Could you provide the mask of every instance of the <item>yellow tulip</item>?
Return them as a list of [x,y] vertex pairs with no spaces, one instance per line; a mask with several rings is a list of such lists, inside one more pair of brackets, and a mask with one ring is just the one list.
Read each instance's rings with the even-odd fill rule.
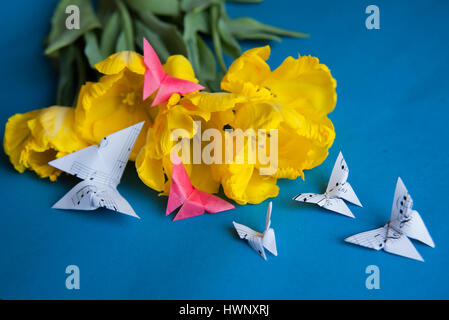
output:
[[244,130],[249,128],[258,129],[279,129],[279,167],[274,177],[294,179],[300,176],[304,176],[303,170],[312,168],[322,163],[328,155],[328,150],[332,144],[335,137],[335,131],[332,123],[326,116],[333,110],[336,104],[336,83],[327,66],[320,64],[317,58],[309,56],[295,58],[289,57],[276,69],[272,72],[266,61],[270,54],[270,46],[266,46],[245,51],[231,66],[221,82],[222,89],[237,94],[242,95],[246,98],[246,102],[237,105],[235,117],[230,126]]
[[48,162],[88,146],[86,142],[79,138],[74,129],[74,109],[70,107],[53,106],[48,108],[32,111],[22,114],[17,114],[9,118],[5,128],[4,141],[4,149],[15,169],[22,173],[26,168],[36,172],[40,177],[45,178],[49,177],[54,182],[62,171],[48,165]]
[[[134,161],[139,151],[145,143],[146,139],[145,135],[158,113],[158,107],[150,108],[154,95],[143,101],[142,97],[145,69],[142,56],[134,52],[124,51],[112,55],[105,60],[95,65],[98,71],[105,75],[97,82],[87,82],[80,91],[76,108],[76,128],[81,137],[92,144],[98,144],[103,137],[142,121],[146,121],[141,134],[137,140],[129,159]],[[186,58],[180,55],[175,55],[168,58],[164,66],[165,71],[172,76],[191,81],[199,82],[194,76],[192,67]]]

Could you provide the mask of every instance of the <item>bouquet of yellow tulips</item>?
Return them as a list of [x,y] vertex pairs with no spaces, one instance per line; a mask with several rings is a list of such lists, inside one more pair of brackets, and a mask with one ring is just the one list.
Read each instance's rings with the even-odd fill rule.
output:
[[[336,82],[327,66],[312,56],[287,57],[281,65],[273,71],[267,63],[270,53],[270,46],[265,46],[247,50],[233,62],[220,81],[221,92],[198,91],[182,95],[175,93],[164,103],[151,107],[155,94],[146,99],[142,97],[145,69],[143,56],[134,51],[120,51],[95,64],[95,69],[102,75],[98,81],[86,81],[80,88],[75,107],[53,106],[10,117],[5,128],[4,149],[15,169],[20,172],[31,170],[41,177],[55,181],[61,172],[47,163],[92,144],[98,144],[103,137],[141,121],[145,124],[130,156],[143,183],[163,195],[168,195],[171,183],[171,169],[170,152],[182,140],[187,151],[182,155],[192,161],[183,161],[192,183],[196,188],[209,193],[216,193],[222,188],[226,196],[239,204],[259,203],[278,194],[277,180],[282,178],[295,179],[300,176],[304,179],[304,170],[312,169],[324,161],[335,137],[334,126],[327,116],[336,106]],[[162,67],[171,76],[193,82],[199,82],[189,59],[182,54],[169,55]],[[232,150],[229,160],[227,152],[221,152],[216,146],[227,145],[227,136],[230,130],[248,132],[242,148]],[[271,170],[267,170],[267,163],[260,158],[250,161],[254,143],[260,148],[261,140],[253,139],[260,131],[265,133],[263,154]],[[215,149],[210,147],[211,136],[205,137],[201,130],[212,129],[222,135],[213,134]],[[214,161],[200,161],[203,153],[213,154]],[[181,128],[183,133],[179,140],[173,137],[173,132]],[[199,161],[195,161],[195,152],[200,154]]]

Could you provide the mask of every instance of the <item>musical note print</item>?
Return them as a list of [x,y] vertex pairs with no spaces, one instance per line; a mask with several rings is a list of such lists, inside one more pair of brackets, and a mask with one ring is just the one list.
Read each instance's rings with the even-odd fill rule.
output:
[[381,228],[357,234],[345,239],[345,241],[351,243],[377,250],[382,250],[394,254],[421,261],[424,261],[421,256],[413,245],[409,238],[417,240],[431,247],[435,246],[433,241],[422,219],[417,211],[412,209],[413,201],[404,184],[400,178],[398,178],[395,192],[390,220]]
[[127,201],[116,190],[122,176],[134,144],[143,126],[142,122],[127,128],[116,132],[103,138],[98,146],[94,145],[49,162],[49,164],[59,169],[75,176],[83,180],[71,190],[53,206],[53,208],[62,209],[93,210],[102,207],[139,218]]
[[346,216],[354,218],[354,216],[351,211],[343,200],[348,201],[358,206],[362,206],[353,189],[347,180],[349,173],[349,169],[346,162],[343,157],[342,153],[340,152],[334,165],[328,185],[325,193],[323,194],[305,193],[299,194],[292,199],[296,201],[316,204],[323,208],[339,213]]

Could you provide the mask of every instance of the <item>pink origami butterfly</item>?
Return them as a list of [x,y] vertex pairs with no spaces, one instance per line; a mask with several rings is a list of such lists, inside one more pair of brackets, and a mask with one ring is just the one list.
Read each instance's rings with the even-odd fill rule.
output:
[[157,55],[147,40],[143,37],[144,57],[144,63],[146,67],[143,92],[143,101],[147,98],[154,92],[159,89],[153,101],[151,106],[154,106],[164,102],[168,101],[172,94],[176,93],[180,94],[184,94],[204,89],[204,87],[196,83],[170,76],[165,72]]
[[173,153],[172,160],[173,164],[172,169],[172,184],[170,190],[166,213],[168,215],[180,206],[182,206],[173,221],[192,217],[204,214],[204,212],[213,213],[229,210],[235,208],[232,204],[218,197],[197,189],[192,185],[183,164],[177,154]]

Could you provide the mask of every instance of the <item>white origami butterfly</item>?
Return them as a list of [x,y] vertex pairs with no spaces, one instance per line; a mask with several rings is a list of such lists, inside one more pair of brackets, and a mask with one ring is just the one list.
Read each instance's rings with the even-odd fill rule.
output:
[[266,221],[266,227],[264,233],[260,233],[246,226],[233,222],[234,226],[237,231],[240,238],[248,240],[250,246],[261,256],[266,260],[267,260],[264,248],[271,252],[273,255],[277,256],[276,243],[274,229],[270,228],[271,220],[272,202],[270,202],[268,206]]
[[394,198],[392,210],[390,219],[387,224],[380,228],[354,235],[345,239],[345,241],[377,250],[383,249],[387,252],[417,260],[424,261],[409,239],[410,238],[418,240],[432,247],[435,246],[433,241],[423,221],[418,212],[412,209],[413,201],[404,184],[400,178],[398,178]]
[[100,146],[94,145],[90,146],[48,163],[56,168],[83,179],[83,181],[78,184],[73,188],[53,206],[53,208],[62,209],[92,210],[102,207],[136,217],[138,217],[128,202],[116,190],[122,176],[132,149],[142,127],[144,122],[132,126],[114,133],[102,139]]
[[358,206],[362,206],[354,191],[351,186],[347,181],[349,170],[341,152],[340,152],[335,163],[325,194],[302,193],[294,197],[293,200],[303,202],[314,203],[326,209],[354,218],[354,216],[348,207],[342,199],[346,200]]

